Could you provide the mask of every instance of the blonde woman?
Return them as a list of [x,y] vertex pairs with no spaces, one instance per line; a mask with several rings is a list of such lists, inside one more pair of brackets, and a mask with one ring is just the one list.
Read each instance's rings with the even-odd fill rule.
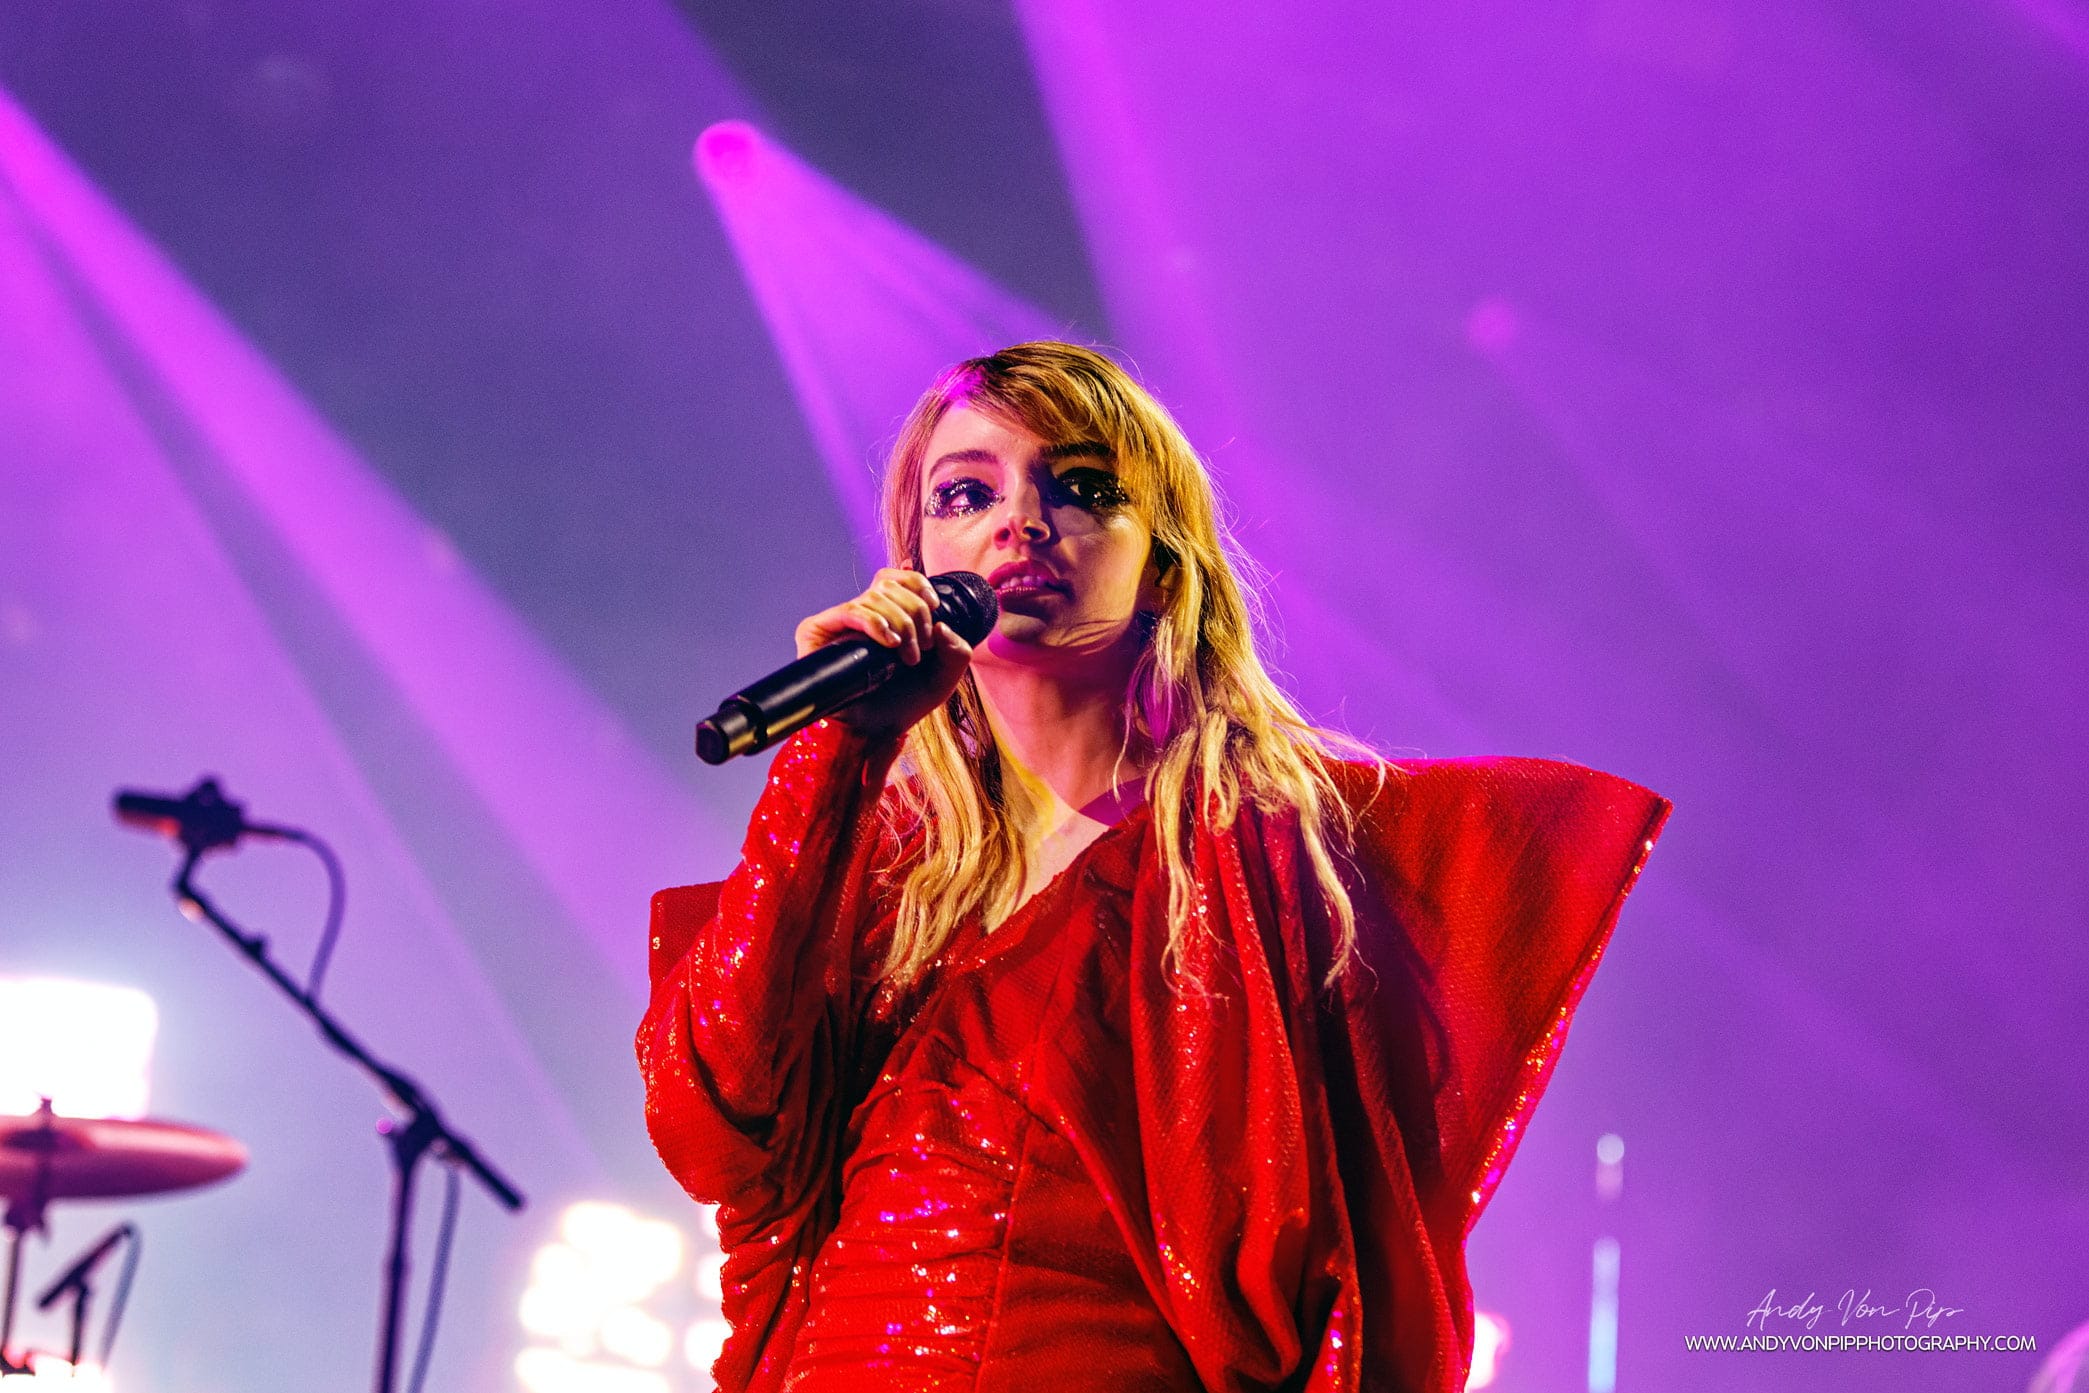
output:
[[[903,676],[779,749],[736,870],[724,883],[663,891],[654,901],[654,995],[637,1039],[652,1139],[690,1195],[717,1203],[730,1336],[714,1370],[720,1389],[1461,1390],[1474,1338],[1463,1245],[1542,1089],[1579,996],[1670,805],[1645,789],[1576,764],[1514,758],[1382,762],[1307,723],[1257,660],[1247,596],[1227,557],[1207,472],[1166,411],[1108,357],[1064,343],[1030,343],[957,365],[934,382],[904,424],[889,465],[884,504],[891,562],[864,593],[799,625],[799,653],[857,632],[898,649]],[[927,573],[977,571],[995,587],[1001,616],[976,649],[938,622]]]

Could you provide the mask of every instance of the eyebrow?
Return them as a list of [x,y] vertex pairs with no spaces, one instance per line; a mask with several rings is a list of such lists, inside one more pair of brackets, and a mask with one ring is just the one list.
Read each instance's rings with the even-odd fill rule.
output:
[[[1080,440],[1046,447],[1040,454],[1047,463],[1056,463],[1070,459],[1091,459],[1106,463],[1113,462],[1113,453],[1105,443],[1092,440]],[[1000,457],[991,451],[975,447],[949,452],[937,458],[926,471],[930,477],[944,467],[955,464],[1000,464]]]
[[1050,463],[1072,458],[1084,458],[1113,462],[1113,455],[1108,446],[1099,441],[1083,440],[1047,447],[1043,452],[1044,458]]

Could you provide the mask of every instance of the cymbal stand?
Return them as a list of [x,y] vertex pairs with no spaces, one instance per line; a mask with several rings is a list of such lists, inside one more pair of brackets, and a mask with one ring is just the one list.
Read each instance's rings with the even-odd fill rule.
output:
[[5,1210],[4,1224],[8,1231],[8,1256],[4,1303],[0,1308],[0,1376],[30,1372],[27,1364],[15,1365],[10,1352],[18,1298],[22,1243],[26,1234],[44,1230],[48,1198],[52,1148],[56,1135],[50,1126],[54,1115],[52,1099],[43,1097],[36,1116],[44,1120],[45,1135],[52,1140],[38,1148],[40,1159],[35,1183],[28,1192],[10,1201]]

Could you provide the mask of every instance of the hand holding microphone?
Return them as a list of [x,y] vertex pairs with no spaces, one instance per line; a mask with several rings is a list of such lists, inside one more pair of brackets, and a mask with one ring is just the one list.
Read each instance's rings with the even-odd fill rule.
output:
[[883,568],[862,595],[809,617],[797,627],[798,660],[731,696],[697,730],[697,754],[707,763],[718,764],[733,756],[760,751],[827,714],[869,733],[899,735],[951,696],[970,660],[973,645],[990,634],[999,612],[993,589],[974,572],[951,572],[932,577],[902,568]]

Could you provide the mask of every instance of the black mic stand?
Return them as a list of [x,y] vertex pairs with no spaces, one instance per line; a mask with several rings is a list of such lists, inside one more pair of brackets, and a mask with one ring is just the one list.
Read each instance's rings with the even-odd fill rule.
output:
[[83,1350],[84,1337],[91,1287],[89,1281],[83,1277],[72,1285],[70,1292],[73,1298],[71,1336],[69,1359],[70,1368],[76,1372],[79,1368]]
[[186,916],[208,922],[312,1020],[322,1037],[369,1076],[404,1118],[379,1122],[394,1169],[393,1198],[375,1393],[392,1393],[407,1268],[407,1240],[416,1167],[432,1148],[444,1162],[469,1172],[509,1211],[521,1210],[524,1198],[461,1137],[449,1128],[415,1082],[377,1059],[268,956],[265,937],[244,933],[195,886],[192,875],[209,846],[206,838],[184,839],[189,849],[172,886],[177,902]]

